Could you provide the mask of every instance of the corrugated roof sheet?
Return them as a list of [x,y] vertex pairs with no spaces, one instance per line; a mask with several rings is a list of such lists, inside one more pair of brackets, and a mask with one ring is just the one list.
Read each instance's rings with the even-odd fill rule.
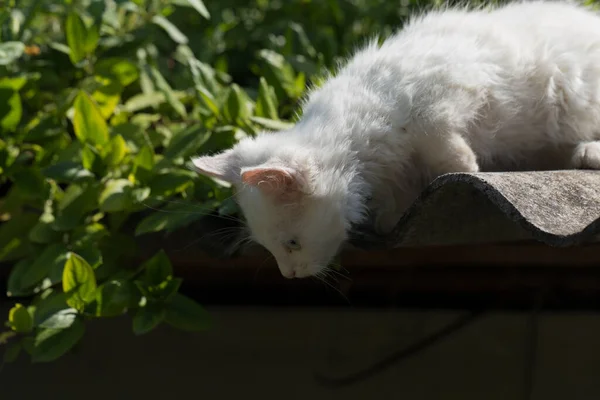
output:
[[407,211],[391,235],[381,237],[363,230],[354,233],[352,243],[361,247],[391,247],[510,242],[535,239],[552,246],[569,246],[592,240],[600,231],[600,172],[580,170],[554,171],[477,173],[452,173],[437,177]]

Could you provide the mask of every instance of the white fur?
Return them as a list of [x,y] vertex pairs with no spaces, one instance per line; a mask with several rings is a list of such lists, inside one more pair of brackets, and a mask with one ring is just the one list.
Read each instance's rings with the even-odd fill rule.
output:
[[[600,16],[573,3],[532,1],[516,3],[496,9],[448,9],[430,12],[414,18],[380,47],[373,43],[356,53],[340,71],[311,93],[304,105],[302,118],[294,128],[286,132],[262,134],[253,139],[245,139],[224,155],[195,158],[194,163],[202,173],[228,179],[239,188],[238,199],[254,238],[274,254],[283,275],[299,277],[318,274],[338,251],[351,225],[365,221],[368,210],[375,213],[375,226],[382,234],[392,229],[405,210],[432,179],[447,172],[584,168],[600,168],[600,108]],[[308,182],[308,193],[290,204],[273,201],[256,188],[243,185],[238,178],[241,169],[263,165],[285,167],[299,172]],[[298,251],[289,251],[281,243],[296,237],[303,248]]]

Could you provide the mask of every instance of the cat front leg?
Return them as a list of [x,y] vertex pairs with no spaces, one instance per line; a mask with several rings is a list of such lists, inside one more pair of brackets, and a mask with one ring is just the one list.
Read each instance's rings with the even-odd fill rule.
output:
[[589,169],[600,170],[600,141],[591,141],[578,144],[575,148],[571,160],[571,167],[577,169]]
[[429,175],[428,177],[430,181],[443,174],[454,172],[479,172],[479,167],[477,157],[465,139],[459,134],[455,133],[451,133],[446,135],[429,135],[419,138],[416,148],[418,154],[418,158],[422,161],[425,170],[424,173]]
[[403,174],[396,174],[395,178],[403,181],[378,185],[374,198],[369,203],[369,209],[373,212],[375,229],[380,234],[387,234],[394,228],[402,216],[431,181],[442,174],[453,172],[478,172],[479,168],[476,155],[463,137],[458,134],[452,134],[443,136],[424,136],[412,143],[415,153],[414,164],[407,168],[403,168]]

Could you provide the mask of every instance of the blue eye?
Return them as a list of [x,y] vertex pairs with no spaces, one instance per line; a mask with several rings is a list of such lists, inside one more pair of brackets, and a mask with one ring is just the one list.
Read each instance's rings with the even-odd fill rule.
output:
[[288,250],[292,250],[296,251],[301,249],[301,246],[296,239],[291,239],[286,242],[285,241],[285,246]]

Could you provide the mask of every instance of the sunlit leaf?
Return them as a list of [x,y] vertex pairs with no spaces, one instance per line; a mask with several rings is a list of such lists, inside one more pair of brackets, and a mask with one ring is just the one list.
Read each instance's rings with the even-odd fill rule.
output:
[[204,4],[202,0],[172,0],[171,2],[176,5],[192,7],[203,17],[206,19],[210,19],[210,14],[208,10]]
[[91,96],[103,119],[107,119],[112,115],[120,101],[121,97],[122,86],[116,81],[111,81],[103,78],[103,84],[94,91]]
[[23,43],[15,41],[7,41],[0,44],[0,65],[7,65],[14,62],[21,57],[25,49],[25,45]]
[[164,94],[160,92],[155,92],[148,94],[138,94],[134,96],[127,100],[123,107],[125,111],[130,112],[136,112],[142,110],[146,108],[157,107],[164,103],[165,103],[166,99]]
[[10,88],[2,87],[0,84],[0,132],[5,131],[14,131],[20,122],[22,115],[22,105],[20,96],[18,92]]
[[127,144],[121,135],[116,135],[109,141],[107,153],[104,162],[109,166],[114,166],[119,165],[127,153],[128,151]]
[[83,336],[85,331],[83,323],[79,320],[75,320],[69,328],[63,329],[59,329],[47,328],[40,330],[34,339],[33,346],[31,350],[32,356],[32,360],[34,363],[54,361],[65,354],[75,346],[80,341]]
[[75,182],[95,177],[93,173],[86,169],[80,164],[76,162],[66,161],[48,166],[42,171],[43,175],[58,182],[67,183]]
[[198,92],[203,102],[207,107],[213,114],[219,116],[220,112],[219,108],[213,95],[206,89],[202,87],[197,87]]
[[139,72],[137,66],[129,60],[122,58],[118,58],[107,58],[99,60],[96,64],[94,70],[97,75],[112,80],[116,80],[121,86],[125,87],[136,81],[139,76]]
[[288,130],[294,126],[294,124],[288,123],[283,121],[270,119],[266,118],[256,117],[250,117],[250,120],[258,125],[262,128],[272,131]]
[[130,207],[131,203],[130,190],[133,185],[128,179],[117,179],[115,180],[110,180],[105,184],[104,188],[100,194],[99,201],[100,209],[105,212],[115,212],[122,211]]
[[21,333],[26,333],[30,332],[33,328],[33,319],[26,307],[18,303],[10,309],[9,314],[9,319],[8,321],[12,330]]
[[64,266],[62,281],[63,290],[67,295],[66,303],[70,306],[81,311],[84,307],[95,299],[97,285],[94,270],[84,258],[74,253],[69,253],[68,257]]
[[66,308],[58,311],[48,317],[41,322],[40,322],[39,326],[43,328],[60,329],[65,329],[70,327],[75,321],[78,313],[76,309],[72,308]]
[[174,42],[181,44],[185,44],[188,42],[188,38],[171,22],[166,18],[160,15],[156,15],[152,18],[152,22],[161,27],[171,38]]
[[268,118],[272,120],[278,120],[277,105],[277,98],[273,89],[273,88],[268,85],[263,76],[260,79],[258,95],[256,103],[256,115],[260,117]]
[[80,90],[74,102],[74,111],[73,124],[75,133],[79,140],[84,143],[88,142],[97,145],[105,145],[109,140],[108,127],[97,106],[88,94]]

